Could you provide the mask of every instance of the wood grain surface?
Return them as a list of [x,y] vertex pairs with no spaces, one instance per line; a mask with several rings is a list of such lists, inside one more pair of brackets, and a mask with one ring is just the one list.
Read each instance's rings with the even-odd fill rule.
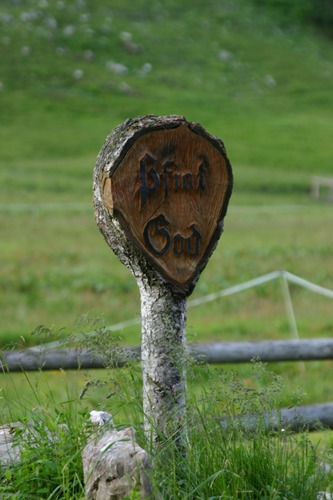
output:
[[221,226],[230,194],[231,172],[228,162],[222,150],[206,137],[201,129],[194,131],[185,123],[177,127],[148,131],[137,138],[130,146],[118,164],[104,181],[103,196],[105,205],[119,221],[129,238],[168,281],[181,288],[194,278],[198,270],[204,264],[221,233]]

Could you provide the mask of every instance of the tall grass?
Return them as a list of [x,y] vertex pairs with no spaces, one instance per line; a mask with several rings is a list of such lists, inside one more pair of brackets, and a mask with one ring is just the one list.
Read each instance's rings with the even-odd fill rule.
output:
[[12,433],[15,443],[20,449],[21,461],[12,465],[2,466],[0,470],[0,498],[23,499],[75,499],[84,498],[83,474],[81,456],[81,450],[84,444],[84,428],[87,415],[85,410],[80,407],[78,400],[70,398],[70,392],[68,388],[68,400],[56,402],[50,390],[48,394],[48,399],[41,400],[38,386],[26,375],[27,380],[31,388],[32,396],[28,402],[20,396],[20,388],[17,388],[17,396],[16,405],[21,406],[20,410],[21,416],[17,427],[12,427]]
[[[98,235],[91,208],[91,176],[96,155],[110,129],[130,116],[151,113],[165,114],[178,113],[200,123],[224,140],[235,172],[235,188],[221,243],[200,280],[194,294],[200,296],[282,267],[331,289],[333,264],[330,240],[331,206],[309,201],[310,175],[315,174],[331,175],[333,43],[287,23],[282,26],[245,0],[195,2],[168,0],[163,2],[116,0],[111,5],[106,1],[29,1],[29,9],[24,2],[3,1],[0,7],[1,49],[0,102],[1,275],[0,279],[1,345],[27,346],[41,341],[30,333],[37,324],[54,324],[57,331],[88,311],[104,317],[108,325],[139,315],[139,294],[134,281]],[[122,370],[123,378],[93,373],[47,373],[27,376],[2,374],[1,423],[19,419],[26,427],[30,419],[38,430],[42,460],[34,470],[30,465],[35,456],[26,445],[26,465],[18,485],[15,468],[2,471],[0,497],[27,498],[40,488],[42,497],[79,498],[83,493],[79,466],[75,467],[77,478],[66,465],[77,458],[82,445],[82,430],[89,408],[100,405],[115,414],[119,421],[142,425],[140,375],[132,370]],[[300,440],[284,432],[270,437],[246,435],[239,428],[226,434],[216,423],[220,383],[214,395],[201,393],[200,384],[188,383],[195,399],[189,402],[189,443],[185,462],[169,442],[169,459],[163,458],[154,473],[166,492],[181,498],[212,498],[221,494],[217,485],[229,485],[225,494],[246,498],[264,491],[267,498],[283,498],[281,479],[295,492],[286,473],[291,469],[304,487],[298,498],[306,498],[311,489],[310,476],[321,489],[315,453],[306,436]],[[188,336],[198,341],[284,338],[289,335],[280,293],[270,286],[188,312]],[[307,402],[331,400],[332,362],[307,363],[305,376],[299,373],[295,363],[273,366],[289,380],[281,394],[290,395],[290,387],[307,386]],[[329,336],[333,332],[331,303],[293,288],[292,295],[301,337]],[[49,433],[54,422],[66,423],[73,438],[60,439],[62,452],[49,446]],[[63,383],[81,390],[88,388],[89,401],[65,393]],[[139,327],[124,332],[124,343],[139,343]],[[217,371],[212,379],[205,367],[197,367],[196,374],[207,384],[220,377]],[[247,366],[237,368],[251,388],[253,377]],[[254,483],[257,468],[273,489]],[[129,51],[128,40],[139,46],[137,53]],[[115,69],[112,61],[125,67],[120,75]],[[235,458],[229,463],[224,460],[223,450]],[[243,399],[247,402],[251,392],[244,390]]]
[[329,173],[331,166],[328,152],[332,133],[331,112],[332,43],[296,28],[290,23],[282,26],[262,9],[254,7],[248,0],[209,0],[202,2],[167,0],[163,3],[141,0],[134,3],[128,0],[108,2],[104,0],[98,2],[84,1],[42,2],[31,0],[28,7],[22,2],[2,2],[0,9],[0,25],[2,33],[0,44],[2,57],[0,91],[1,103],[0,134],[3,144],[1,155],[5,166],[11,163],[16,170],[23,159],[42,160],[72,158],[85,158],[95,156],[110,129],[129,117],[150,113],[163,114],[177,113],[199,122],[224,139],[235,163],[297,171],[319,169]]
[[[282,424],[276,432],[269,431],[266,424],[269,416],[280,404],[283,381],[257,362],[253,367],[254,376],[258,382],[256,387],[249,389],[236,373],[221,372],[217,379],[211,368],[205,367],[214,384],[189,397],[183,443],[184,447],[180,450],[177,440],[171,438],[154,451],[142,430],[141,385],[140,373],[135,366],[109,373],[109,386],[103,387],[104,398],[100,396],[100,401],[106,409],[114,411],[114,419],[118,425],[132,425],[137,429],[139,443],[151,453],[152,463],[151,478],[155,494],[161,499],[249,499],[278,499],[313,500],[317,498],[318,492],[333,488],[333,481],[324,472],[321,461],[332,462],[328,449],[319,451],[312,445],[306,430],[300,435],[294,435]],[[40,402],[37,390],[33,391],[36,404],[29,412],[24,408],[26,416],[22,421],[23,427],[15,431],[22,447],[22,463],[1,468],[0,498],[80,499],[84,497],[84,491],[81,460],[81,451],[90,434],[87,430],[88,407],[86,399],[69,398],[65,401],[56,402],[51,398],[47,404]],[[255,414],[257,418],[250,428],[243,423]],[[112,384],[116,389],[110,397],[109,391]],[[89,390],[95,391],[98,383],[90,386]],[[118,403],[113,404],[114,397]]]

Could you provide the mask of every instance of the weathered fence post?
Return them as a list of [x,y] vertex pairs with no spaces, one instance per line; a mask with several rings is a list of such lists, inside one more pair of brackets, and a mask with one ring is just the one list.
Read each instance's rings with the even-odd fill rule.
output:
[[232,172],[223,144],[219,139],[207,133],[200,125],[186,121],[185,117],[173,115],[162,117],[151,115],[128,120],[113,130],[107,139],[97,159],[94,175],[94,201],[96,221],[107,242],[121,260],[132,272],[137,281],[141,296],[143,388],[143,403],[145,415],[145,430],[151,433],[155,443],[160,437],[173,435],[180,429],[185,408],[185,369],[184,357],[186,346],[186,298],[192,291],[199,276],[215,247],[223,229],[223,222],[232,188]]

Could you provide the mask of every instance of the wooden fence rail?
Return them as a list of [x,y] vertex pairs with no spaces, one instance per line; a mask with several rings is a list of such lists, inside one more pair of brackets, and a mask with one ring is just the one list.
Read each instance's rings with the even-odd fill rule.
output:
[[[265,362],[290,361],[307,361],[325,359],[333,359],[333,339],[312,339],[310,340],[285,340],[250,342],[223,342],[208,344],[193,344],[189,346],[189,352],[195,359],[205,361],[209,363],[245,363],[257,358]],[[61,369],[68,370],[102,368],[107,366],[120,367],[130,360],[140,361],[140,348],[136,346],[115,349],[107,355],[96,355],[84,349],[65,349],[59,350],[36,347],[19,351],[3,351],[0,356],[0,369],[3,373],[10,372],[40,370],[56,370]],[[266,424],[268,429],[280,429],[285,427],[295,432],[306,428],[311,431],[323,427],[333,429],[333,403],[324,403],[276,410],[274,414],[268,415]],[[249,428],[255,428],[257,415],[242,417],[242,426]],[[227,425],[227,420],[222,417],[221,425]]]
[[[249,362],[257,358],[264,362],[297,361],[333,359],[333,339],[328,338],[320,339],[263,341],[249,342],[230,342],[193,344],[189,346],[189,352],[196,360],[200,360],[210,363],[240,363]],[[0,359],[0,371],[5,372],[68,369],[92,369],[103,368],[107,366],[122,367],[128,360],[138,361],[140,357],[140,346],[117,348],[105,355],[95,354],[89,350],[79,349],[46,350],[40,347],[14,351],[2,351]]]
[[[265,428],[269,431],[279,431],[288,430],[293,432],[297,432],[305,430],[311,431],[315,431],[329,428],[333,429],[333,402],[330,403],[307,405],[288,408],[283,408],[260,416],[256,415],[245,415],[240,417],[236,415],[233,419],[237,421],[244,430],[251,431],[255,431],[258,425],[258,420],[264,418]],[[227,429],[229,424],[230,418],[223,417],[221,421],[223,428]]]
[[[189,345],[189,352],[195,359],[204,361],[208,363],[239,363],[249,362],[256,358],[264,362],[320,360],[333,359],[333,339],[313,339],[309,340],[267,341],[249,342],[229,342]],[[70,369],[90,369],[103,368],[107,366],[120,367],[130,360],[139,361],[140,357],[140,347],[135,347],[116,348],[107,355],[96,355],[88,350],[80,349],[47,350],[40,348],[34,348],[18,351],[2,351],[0,359],[0,369],[3,373],[19,371]],[[315,430],[321,427],[328,428],[333,428],[333,403],[324,403],[277,410],[272,414],[267,416],[266,428],[276,430],[285,427],[295,432],[305,429]],[[248,429],[255,428],[256,416],[245,416],[242,424]],[[222,425],[228,425],[226,420],[222,420]]]

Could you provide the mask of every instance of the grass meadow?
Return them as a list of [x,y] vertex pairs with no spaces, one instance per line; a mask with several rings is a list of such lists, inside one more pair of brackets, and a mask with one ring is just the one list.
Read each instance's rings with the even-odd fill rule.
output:
[[[235,184],[221,240],[190,298],[197,298],[282,268],[321,286],[333,289],[333,205],[325,200],[314,200],[310,198],[311,175],[332,176],[333,42],[307,28],[282,22],[245,0],[196,2],[115,0],[111,2],[31,0],[27,4],[7,0],[0,5],[0,236],[0,348],[22,348],[69,337],[73,340],[101,325],[111,326],[140,316],[140,296],[134,279],[106,245],[95,224],[92,205],[92,174],[96,156],[110,130],[128,117],[149,114],[182,114],[223,139],[233,168]],[[1,375],[0,421],[31,418],[37,406],[44,416],[57,410],[62,418],[67,418],[65,401],[75,401],[88,382],[92,388],[75,407],[82,421],[92,407],[112,412],[119,423],[140,417],[126,414],[121,396],[111,388],[130,386],[131,374],[125,370],[117,375],[113,372],[60,372]],[[291,338],[281,284],[275,281],[229,297],[188,309],[187,332],[188,342],[285,339]],[[287,406],[298,398],[303,404],[332,401],[333,361],[316,362],[271,364],[268,368],[283,380],[277,404]],[[291,284],[290,290],[300,338],[330,337],[333,332],[332,300]],[[246,389],[265,386],[254,376],[252,364],[228,367],[191,367],[188,383],[191,399],[216,386],[222,395],[221,373],[237,371]],[[118,343],[131,345],[140,343],[140,327],[136,325],[114,332]],[[330,431],[311,438],[333,448]],[[186,498],[208,498],[206,489],[196,493],[193,482]],[[209,477],[208,486],[218,483],[213,471],[202,471],[202,478]],[[248,486],[235,483],[228,491],[245,491]],[[271,491],[263,498],[284,498]],[[285,498],[315,498],[296,494]],[[37,333],[39,324],[45,326],[43,335]],[[69,491],[59,498],[75,498]],[[202,398],[197,419],[205,406]],[[244,493],[240,498],[258,498]],[[239,466],[235,457],[234,477]],[[52,498],[45,491],[40,498]]]

